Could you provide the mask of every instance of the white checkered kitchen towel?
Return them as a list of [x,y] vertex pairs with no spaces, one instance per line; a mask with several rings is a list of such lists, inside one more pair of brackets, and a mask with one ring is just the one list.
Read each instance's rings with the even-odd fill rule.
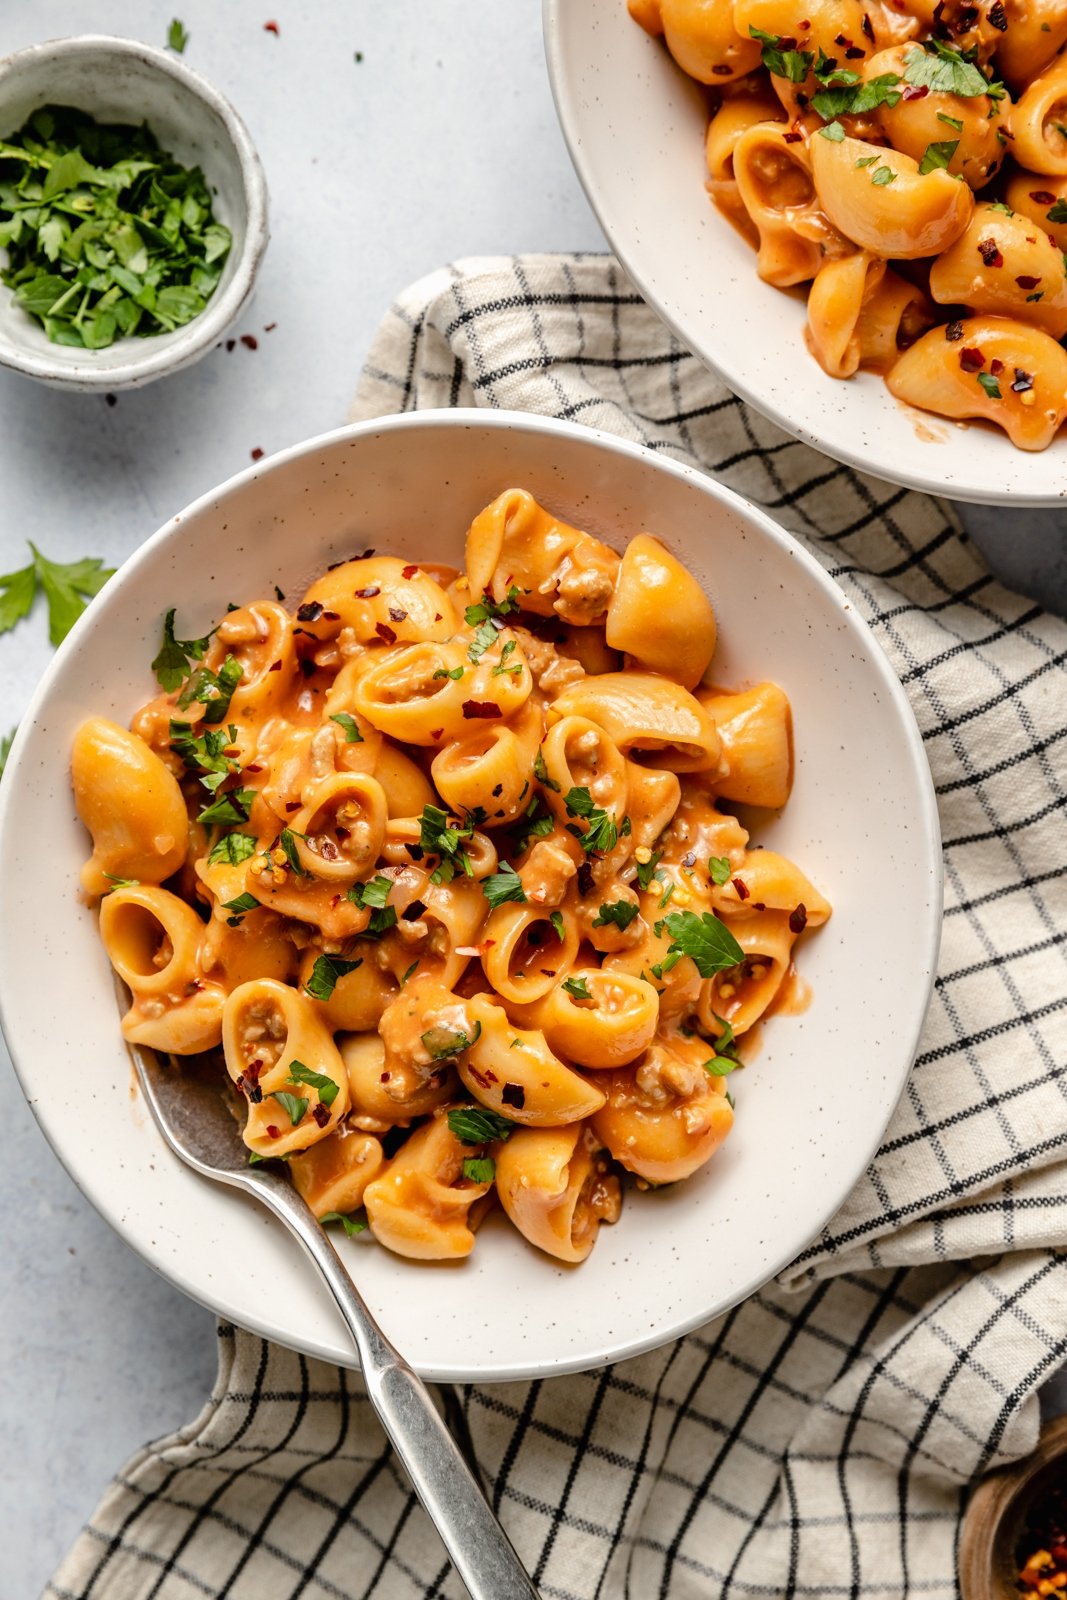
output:
[[[1067,1356],[1067,1230],[1067,882],[1064,823],[1067,758],[1067,625],[997,586],[943,504],[839,468],[752,413],[688,355],[605,256],[467,261],[416,284],[388,313],[355,402],[358,416],[447,404],[510,407],[578,419],[709,470],[784,522],[829,570],[869,621],[906,688],[922,731],[939,795],[948,894],[936,993],[909,1086],[873,1165],[827,1230],[779,1282],[694,1336],[608,1370],[548,1382],[451,1389],[441,1397],[456,1426],[468,1432],[491,1499],[543,1595],[564,1600],[675,1600],[789,1596],[950,1597],[956,1594],[955,1538],[969,1478],[1032,1447],[1039,1422],[1035,1389]],[[373,1417],[358,1377],[221,1327],[218,1388],[197,1422],[141,1452],[117,1477],[47,1592],[64,1600],[455,1600],[463,1594]]]

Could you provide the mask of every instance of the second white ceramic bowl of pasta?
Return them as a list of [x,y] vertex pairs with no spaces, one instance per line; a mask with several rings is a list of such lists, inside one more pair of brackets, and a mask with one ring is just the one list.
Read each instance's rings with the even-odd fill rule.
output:
[[[741,932],[740,878],[770,883],[783,855],[798,864],[834,914],[817,932],[812,888],[808,926],[794,949],[808,1007],[787,1006],[747,1038],[745,1069],[717,1079],[737,1104],[723,1147],[690,1178],[657,1189],[627,1186],[615,1226],[601,1226],[594,1248],[580,1265],[566,1265],[524,1239],[498,1207],[480,1221],[473,1250],[449,1263],[405,1259],[367,1233],[339,1243],[384,1329],[423,1374],[440,1379],[509,1379],[583,1369],[645,1350],[709,1321],[802,1253],[859,1179],[901,1094],[933,981],[940,922],[939,828],[922,742],[900,687],[864,624],[822,570],[771,520],[703,476],[624,442],[561,422],[503,413],[425,413],[358,425],[290,450],[238,477],[171,520],[120,570],[60,648],[19,731],[0,792],[0,877],[9,914],[0,923],[0,1013],[21,1084],[53,1148],[94,1206],[153,1267],[220,1315],[315,1356],[349,1364],[353,1356],[340,1320],[286,1233],[253,1203],[200,1179],[168,1153],[132,1087],[97,904],[78,891],[90,841],[71,800],[71,745],[87,718],[107,718],[125,727],[157,690],[149,666],[159,649],[162,615],[175,607],[179,640],[205,634],[229,604],[273,600],[277,586],[291,608],[326,570],[371,546],[414,567],[421,562],[461,564],[471,520],[505,490],[526,489],[554,517],[588,531],[594,569],[604,547],[656,566],[658,546],[631,540],[644,530],[668,547],[711,601],[719,625],[710,681],[730,689],[779,684],[793,706],[796,779],[782,811],[740,811],[756,852],[733,858],[726,920]],[[142,897],[160,890],[121,887],[103,901],[112,958],[126,950],[147,1027],[161,1010],[141,980]],[[287,843],[298,860],[265,863],[264,894],[293,893],[291,872],[304,861],[344,877],[353,830],[312,861],[321,822],[298,818]],[[583,715],[594,678],[565,667],[576,739],[567,750],[546,733],[539,805],[563,799],[544,779],[561,759],[581,777]],[[480,673],[497,699],[530,693],[519,652],[475,667],[471,632],[433,647]],[[630,769],[629,809],[635,830],[649,825],[635,796],[658,759],[639,729],[646,702],[615,724],[615,740],[646,766]],[[675,589],[688,619],[673,630],[681,678],[699,666],[693,638],[708,624],[696,590]],[[374,1030],[345,1048],[351,1093],[377,1095]],[[274,1007],[301,1010],[299,1055],[306,1068],[333,1047],[303,1012],[311,1003],[291,986]],[[620,601],[611,626],[651,663],[657,623]],[[716,1052],[697,1035],[678,1038],[673,1070],[706,1081],[702,1063]],[[459,1098],[496,1103],[488,1059],[469,1057]],[[360,719],[377,693],[388,721],[404,696],[357,668]],[[179,997],[190,1047],[210,1010],[212,983]],[[695,899],[687,901],[684,861],[674,861],[675,910],[711,893],[707,860],[696,862]],[[278,1100],[274,1117],[250,1106],[253,1142],[280,1138],[291,1125]],[[522,1190],[528,1155],[497,1146],[497,1181]],[[593,1094],[605,1077],[591,1060],[552,1104]],[[226,1051],[263,1012],[226,1001]],[[583,1057],[580,1010],[553,1034],[558,1054]],[[593,822],[580,808],[559,818],[580,860]],[[387,631],[412,625],[402,605],[378,626],[374,662],[396,649]],[[358,810],[375,784],[327,776]],[[513,898],[492,913],[501,950],[508,919],[527,910]],[[158,967],[181,950],[186,924],[176,914]],[[336,616],[327,602],[305,607],[303,627],[328,625]],[[494,1039],[494,1006],[486,997],[466,1002]],[[704,1137],[705,1091],[681,1086],[704,1107],[685,1136]],[[168,829],[165,803],[153,811],[153,850]],[[122,824],[138,828],[140,799],[133,788]],[[458,681],[436,668],[449,707]],[[707,766],[696,745],[675,764]],[[519,1013],[514,1031],[550,1024]],[[583,578],[570,597],[581,607],[590,598]],[[409,779],[379,776],[391,796]],[[314,1106],[326,1129],[338,1106]],[[645,995],[649,978],[631,977],[633,994]]]
[[[976,193],[977,208],[964,238],[938,259],[942,301],[998,292],[1019,305],[992,321],[980,311],[945,343],[941,329],[921,358],[913,344],[907,370],[897,363],[902,392],[929,397],[929,410],[896,400],[878,371],[861,370],[848,380],[828,375],[806,346],[808,273],[796,267],[797,286],[783,291],[757,276],[757,253],[710,200],[705,152],[710,96],[628,12],[626,0],[543,0],[546,52],[558,114],[575,167],[609,242],[638,289],[687,346],[737,394],[798,439],[865,473],[920,490],[974,502],[1049,505],[1063,502],[1067,445],[1062,429],[1045,449],[1018,448],[997,425],[938,416],[940,403],[1009,408],[1026,434],[1049,407],[1061,419],[1067,411],[1067,365],[1057,344],[1059,324],[1035,335],[1000,318],[1037,315],[1034,300],[1060,296],[1058,241],[1046,237],[1064,210],[1057,179],[1020,171],[1007,188],[1012,204],[1033,211],[1040,224],[1018,250],[1047,252],[1051,279],[1029,276],[1047,269],[1000,255],[1001,235],[1033,220],[1021,213],[1005,216],[1003,176]],[[917,199],[904,182],[940,185],[939,199],[972,206],[966,183],[948,186],[944,171],[916,179],[916,162],[887,147],[880,167],[876,144],[861,151],[846,141],[804,137],[784,120],[749,132],[752,201],[763,208],[770,252],[815,251],[822,237],[848,247],[817,209],[807,173],[816,157],[837,163],[865,205],[875,196],[868,223],[891,257],[894,219],[906,230]],[[764,118],[786,117],[760,68],[759,44],[733,34],[727,10],[672,0],[672,14],[694,30],[690,65],[715,85],[730,81],[730,57],[765,103]],[[853,0],[804,21],[804,10],[746,1],[745,18],[800,50],[824,27],[830,51],[858,38],[852,57],[875,51],[863,33],[872,25]],[[850,291],[840,275],[822,286],[819,316],[827,350],[837,358],[849,343]],[[932,141],[955,136],[978,101],[931,95]],[[877,30],[911,22],[882,7],[870,39],[886,43]],[[909,285],[892,272],[885,280],[888,327],[894,288],[906,299]],[[988,128],[996,130],[1008,101],[990,101]],[[637,9],[655,26],[659,0],[642,0]],[[939,323],[966,313],[945,305],[932,307]],[[1005,35],[991,30],[983,41],[982,61]],[[720,153],[725,172],[738,166],[725,141]],[[864,60],[841,59],[839,68],[864,67]],[[807,87],[776,78],[788,92]],[[899,65],[879,58],[872,71]],[[1016,100],[1024,80],[1010,78]],[[856,253],[853,267],[873,259]]]

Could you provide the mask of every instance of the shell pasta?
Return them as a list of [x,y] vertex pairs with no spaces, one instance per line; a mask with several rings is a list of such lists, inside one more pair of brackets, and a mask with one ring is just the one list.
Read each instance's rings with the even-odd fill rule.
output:
[[290,610],[282,597],[234,607],[204,639],[180,639],[169,611],[154,669],[161,688],[124,728],[95,716],[76,732],[71,766],[76,808],[93,842],[81,887],[98,904],[102,944],[131,997],[121,1025],[126,1040],[181,1056],[215,1053],[241,1114],[250,1161],[282,1161],[313,1211],[414,1260],[462,1259],[493,1206],[534,1246],[561,1262],[580,1263],[620,1211],[624,1190],[674,1183],[698,1171],[730,1133],[735,1109],[729,1087],[747,1031],[791,997],[795,941],[828,919],[830,905],[797,865],[757,847],[731,806],[783,807],[792,788],[793,734],[789,698],[774,682],[728,687],[711,680],[718,622],[700,585],[656,535],[638,531],[621,554],[513,488],[482,510],[467,532],[466,571],[368,554],[332,566]]
[[950,419],[981,419],[1000,427],[1018,449],[1047,449],[1067,415],[1067,106],[1067,10],[1046,0],[1025,7],[1008,0],[870,0],[823,0],[787,5],[781,0],[627,0],[633,19],[664,44],[680,68],[708,88],[707,187],[711,200],[755,250],[757,274],[780,289],[807,286],[806,347],[828,375],[845,380],[864,370],[882,375],[894,398]]

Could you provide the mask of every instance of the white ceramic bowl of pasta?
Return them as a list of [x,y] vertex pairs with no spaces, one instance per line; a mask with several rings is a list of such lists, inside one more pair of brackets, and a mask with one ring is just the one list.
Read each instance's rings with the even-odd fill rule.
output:
[[0,792],[0,874],[8,914],[0,922],[0,1016],[25,1093],[55,1151],[89,1199],[135,1250],[179,1287],[228,1318],[305,1352],[348,1364],[353,1356],[339,1318],[287,1234],[253,1203],[200,1179],[170,1155],[132,1089],[107,958],[77,883],[88,845],[70,796],[69,751],[75,728],[93,712],[125,723],[148,695],[163,609],[175,605],[182,633],[199,633],[235,602],[283,590],[294,596],[329,564],[367,545],[408,558],[460,561],[470,518],[504,488],[522,484],[551,509],[621,548],[642,527],[660,536],[696,573],[715,605],[720,628],[714,678],[731,686],[773,678],[789,691],[796,721],[796,787],[786,810],[762,819],[753,837],[795,858],[835,905],[829,925],[803,941],[798,963],[814,994],[809,1011],[768,1025],[761,1050],[735,1082],[737,1124],[722,1150],[695,1178],[655,1193],[629,1193],[619,1225],[604,1229],[585,1264],[566,1268],[528,1245],[498,1214],[489,1216],[467,1261],[433,1266],[399,1259],[364,1237],[340,1244],[382,1325],[423,1374],[442,1379],[507,1379],[581,1369],[636,1353],[700,1325],[750,1293],[802,1251],[840,1204],[872,1155],[904,1083],[932,985],[940,925],[940,841],[929,770],[908,704],[871,635],[820,568],[768,518],[707,478],[624,442],[574,426],[510,413],[451,412],[410,415],[352,427],[296,447],[241,475],[172,519],[124,566],[60,648],[22,724]]
[[652,38],[630,18],[625,0],[543,0],[546,53],[559,118],[575,167],[609,242],[639,290],[690,349],[736,393],[793,435],[865,473],[920,490],[975,502],[1059,505],[1067,494],[1067,440],[1062,436],[1037,455],[1018,449],[993,424],[953,422],[902,404],[890,395],[881,376],[864,372],[845,382],[826,375],[804,345],[805,294],[778,290],[757,278],[755,253],[711,203],[705,189],[704,135],[708,118],[706,92],[675,65],[661,41]]

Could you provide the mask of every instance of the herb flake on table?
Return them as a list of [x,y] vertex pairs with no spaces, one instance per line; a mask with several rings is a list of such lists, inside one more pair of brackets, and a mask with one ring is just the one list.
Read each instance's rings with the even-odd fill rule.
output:
[[184,168],[160,147],[149,127],[99,123],[85,113],[67,106],[42,106],[21,129],[0,143],[0,245],[8,250],[8,265],[0,270],[0,280],[14,291],[14,302],[39,322],[52,343],[98,350],[126,335],[152,336],[184,326],[203,311],[218,285],[231,244],[231,232],[214,217],[212,197],[200,168]]
[[170,24],[167,36],[167,47],[179,54],[183,54],[190,36],[181,19],[173,18]]

